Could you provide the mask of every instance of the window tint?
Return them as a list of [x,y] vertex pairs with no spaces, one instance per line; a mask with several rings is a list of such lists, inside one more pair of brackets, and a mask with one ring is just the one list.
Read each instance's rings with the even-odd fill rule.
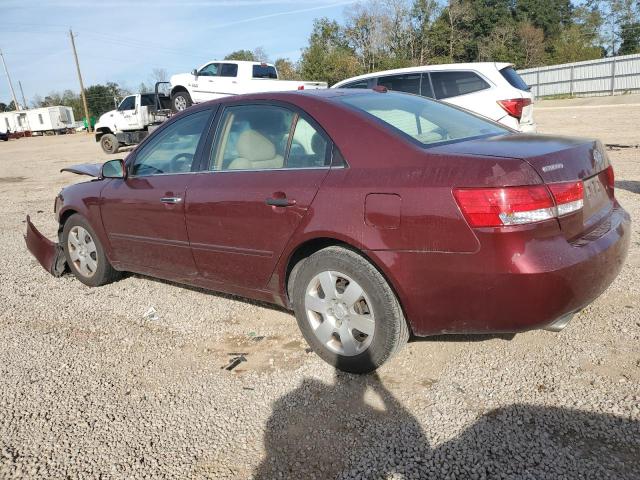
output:
[[434,98],[433,90],[431,86],[431,84],[428,73],[423,73],[422,75],[421,86],[421,95],[430,98]]
[[420,96],[414,96],[397,93],[389,92],[384,94],[378,93],[355,94],[341,97],[340,100],[380,120],[389,126],[420,142],[425,145],[449,141],[461,140],[479,136],[502,134],[509,131],[493,123],[447,105],[436,102]]
[[507,80],[509,84],[518,89],[524,91],[530,91],[530,87],[526,83],[512,67],[507,67],[499,71],[501,75]]
[[277,79],[277,72],[274,66],[263,64],[265,65],[253,65],[253,78],[264,78]]
[[415,94],[420,94],[421,75],[418,73],[407,74],[379,77],[376,84],[383,86],[390,90],[410,93]]
[[298,117],[287,160],[287,168],[310,168],[328,166],[330,159],[327,151],[328,147],[328,142],[309,122],[302,117]]
[[291,111],[284,108],[267,105],[228,106],[220,120],[215,142],[212,151],[210,170],[234,170],[275,169],[284,167],[284,158],[294,115]]
[[225,77],[235,77],[237,76],[238,66],[237,64],[222,64],[221,67],[220,76]]
[[449,72],[432,72],[430,73],[434,91],[435,97],[439,99],[457,96],[475,92],[488,88],[489,84],[473,72],[457,71]]
[[160,174],[170,174],[190,172],[200,138],[207,125],[210,111],[203,111],[181,118],[158,133],[137,153],[132,170],[132,175],[141,176]]
[[124,99],[121,103],[118,108],[119,111],[130,110],[136,109],[135,108],[135,96],[129,96]]
[[219,63],[213,63],[206,66],[199,71],[199,75],[202,76],[217,76],[218,74]]
[[354,88],[365,89],[369,88],[368,85],[368,81],[367,79],[355,82],[353,82],[342,86],[339,88]]

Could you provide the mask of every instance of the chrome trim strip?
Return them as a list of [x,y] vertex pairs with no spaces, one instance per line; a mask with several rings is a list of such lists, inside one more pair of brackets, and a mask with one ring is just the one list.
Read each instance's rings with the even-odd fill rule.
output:
[[235,247],[220,245],[200,243],[192,243],[191,246],[193,250],[210,251],[220,253],[229,253],[252,256],[267,257],[272,257],[274,252],[268,251],[251,249],[247,248]]
[[109,233],[109,239],[132,241],[141,243],[145,243],[157,245],[161,245],[177,247],[184,248],[189,248],[190,246],[188,241],[173,240],[150,237],[141,236],[124,234],[116,233]]

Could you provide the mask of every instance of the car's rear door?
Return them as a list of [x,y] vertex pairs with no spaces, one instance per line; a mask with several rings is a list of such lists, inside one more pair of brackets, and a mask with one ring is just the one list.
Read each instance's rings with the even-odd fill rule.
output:
[[186,206],[186,223],[193,253],[200,275],[211,282],[257,289],[265,287],[286,244],[306,214],[329,168],[331,147],[328,138],[312,120],[287,107],[265,103],[253,104],[239,103],[227,106],[221,114],[216,134],[209,153],[208,172],[195,175],[188,188]]
[[185,193],[196,167],[204,132],[208,130],[212,110],[204,110],[184,116],[167,125],[141,146],[127,163],[128,175],[126,179],[112,179],[103,189],[101,195],[101,211],[103,224],[113,251],[116,262],[123,264],[135,271],[137,267],[172,273],[172,277],[196,275],[196,269],[190,249],[184,217]]

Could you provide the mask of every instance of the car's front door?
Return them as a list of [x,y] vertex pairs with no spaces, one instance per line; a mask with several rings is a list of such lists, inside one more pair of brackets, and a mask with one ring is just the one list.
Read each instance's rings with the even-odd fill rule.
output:
[[137,128],[136,107],[136,95],[132,95],[124,98],[117,108],[117,112],[115,118],[115,125],[118,131],[123,131],[135,129]]
[[218,86],[220,63],[211,63],[199,70],[197,78],[194,79],[194,83],[192,84],[193,90],[193,98],[194,102],[199,103],[217,98],[216,93],[219,87]]
[[253,105],[236,105],[225,108],[218,123],[216,138],[210,152],[209,171],[195,175],[188,189],[186,208],[187,227],[193,254],[201,276],[212,282],[255,289],[265,287],[286,244],[306,214],[329,168],[330,158],[330,141],[311,120],[287,108],[265,104]]
[[102,221],[114,253],[114,260],[134,270],[139,267],[146,271],[150,269],[159,271],[170,272],[172,277],[196,275],[196,268],[191,253],[185,224],[184,211],[186,189],[194,171],[203,134],[207,129],[211,115],[210,109],[185,116],[166,126],[146,142],[127,163],[128,175],[125,180],[113,179],[103,188],[101,195],[101,205]]

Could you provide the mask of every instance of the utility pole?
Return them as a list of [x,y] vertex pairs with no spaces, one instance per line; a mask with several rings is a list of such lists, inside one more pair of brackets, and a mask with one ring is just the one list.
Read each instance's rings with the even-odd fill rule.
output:
[[19,81],[19,86],[23,102],[23,105],[24,109],[28,109],[23,89],[21,83],[21,81]]
[[14,104],[17,111],[21,110],[20,109],[11,80],[6,64],[2,51],[0,49],[0,57],[1,57],[5,72],[7,76],[8,81],[12,95]]
[[76,49],[75,45],[74,36],[72,31],[70,28],[69,33],[70,37],[75,60],[77,71],[79,81],[81,90],[81,94],[85,116],[87,123],[87,133],[92,131],[91,127],[91,123],[89,115],[85,91],[82,78]]

